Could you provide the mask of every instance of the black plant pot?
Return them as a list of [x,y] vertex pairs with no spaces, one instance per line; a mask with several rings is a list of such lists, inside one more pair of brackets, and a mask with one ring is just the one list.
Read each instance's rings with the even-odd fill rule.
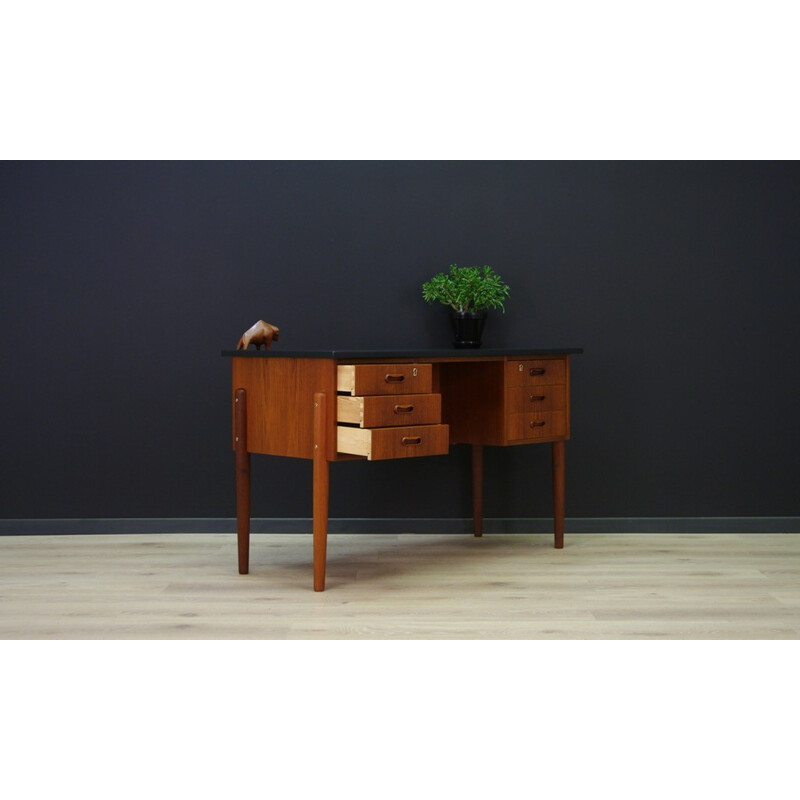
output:
[[455,337],[454,344],[455,348],[479,348],[481,345],[481,340],[483,328],[487,315],[486,311],[480,312],[454,312],[452,314],[452,319]]

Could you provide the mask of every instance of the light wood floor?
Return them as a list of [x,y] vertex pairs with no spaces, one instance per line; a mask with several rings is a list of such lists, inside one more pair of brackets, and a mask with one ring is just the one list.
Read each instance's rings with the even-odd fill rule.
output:
[[482,539],[453,535],[329,535],[327,591],[312,592],[311,535],[252,535],[250,575],[237,575],[235,535],[197,534],[0,537],[0,638],[7,639],[625,639],[800,639],[800,534],[567,534],[565,550],[554,550],[551,535],[485,535]]

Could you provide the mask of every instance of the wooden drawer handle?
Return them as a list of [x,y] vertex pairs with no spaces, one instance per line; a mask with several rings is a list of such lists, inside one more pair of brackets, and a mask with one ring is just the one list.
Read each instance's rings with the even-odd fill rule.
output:
[[401,442],[402,446],[420,444],[422,439],[421,435],[414,437],[402,437]]
[[405,381],[405,375],[401,374],[385,374],[385,383],[397,383]]
[[530,427],[533,428],[538,427],[542,427],[546,425],[546,421],[542,420],[540,421],[531,421],[530,423]]
[[406,413],[410,413],[414,411],[414,406],[410,404],[408,405],[394,405],[394,413],[399,414]]
[[540,376],[546,374],[546,368],[530,368],[529,372],[530,376]]
[[546,397],[545,395],[530,395],[528,399],[532,402],[536,402],[543,401],[547,398]]

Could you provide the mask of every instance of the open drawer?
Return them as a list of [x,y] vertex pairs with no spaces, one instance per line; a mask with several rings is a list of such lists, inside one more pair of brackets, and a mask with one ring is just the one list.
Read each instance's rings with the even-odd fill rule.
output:
[[373,429],[353,427],[341,425],[337,427],[337,451],[343,453],[364,456],[369,460],[375,460],[447,454],[449,449],[449,426],[445,424],[377,428]]
[[339,395],[337,399],[337,422],[355,424],[364,428],[434,424],[441,423],[441,394],[410,394],[408,395],[385,395],[357,396]]
[[375,395],[425,393],[430,393],[432,388],[432,366],[429,362],[425,364],[409,363],[398,363],[394,364],[369,364],[339,365],[337,369],[337,391],[355,395]]

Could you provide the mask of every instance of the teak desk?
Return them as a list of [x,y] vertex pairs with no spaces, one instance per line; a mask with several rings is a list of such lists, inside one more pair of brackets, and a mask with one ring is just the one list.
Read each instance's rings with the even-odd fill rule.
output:
[[582,349],[513,349],[366,351],[303,351],[265,350],[223,351],[221,355],[232,358],[233,446],[236,456],[238,564],[241,575],[249,571],[250,487],[250,453],[311,459],[313,463],[313,571],[315,591],[324,591],[329,498],[329,462],[361,458],[372,460],[446,454],[451,443],[471,444],[474,536],[482,536],[483,476],[483,447],[551,442],[552,450],[555,548],[563,547],[564,505],[564,443],[570,436],[570,355],[583,353]]

